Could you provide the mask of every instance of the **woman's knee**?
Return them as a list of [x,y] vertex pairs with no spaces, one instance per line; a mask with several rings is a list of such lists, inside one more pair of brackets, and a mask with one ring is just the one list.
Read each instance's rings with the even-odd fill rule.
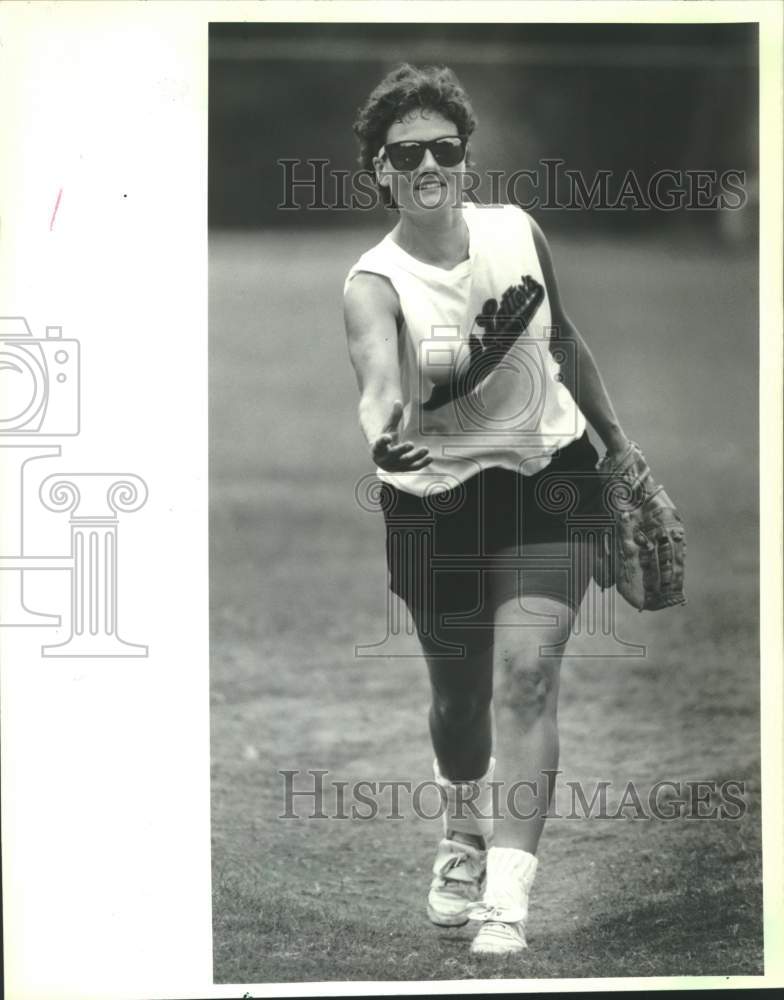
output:
[[489,712],[492,700],[492,695],[480,690],[476,691],[460,691],[438,690],[433,692],[432,709],[440,721],[450,726],[461,727],[469,727],[476,724]]
[[512,710],[525,729],[544,716],[554,718],[556,713],[561,657],[572,628],[574,613],[572,609],[560,601],[542,596],[526,595],[524,599],[510,600],[498,608],[496,624],[495,668],[498,692],[497,699],[498,706]]
[[427,661],[431,692],[431,712],[436,722],[451,727],[466,727],[482,721],[491,708],[493,693],[493,647],[490,645],[478,650],[471,650],[468,656],[456,658],[427,657]]
[[554,658],[541,656],[514,649],[502,655],[500,664],[501,672],[499,688],[499,699],[501,706],[512,711],[524,728],[532,726],[536,721],[544,716],[555,717],[558,690],[559,664]]
[[441,665],[436,669],[431,669],[432,710],[439,721],[450,726],[462,727],[474,725],[485,717],[491,708],[493,692],[492,653],[488,651],[471,663],[455,663],[448,666]]

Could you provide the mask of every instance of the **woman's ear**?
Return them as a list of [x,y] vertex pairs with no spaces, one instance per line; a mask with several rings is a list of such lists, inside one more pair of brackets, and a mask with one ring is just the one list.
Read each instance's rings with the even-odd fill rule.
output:
[[381,158],[375,157],[373,160],[376,181],[379,186],[391,190],[391,179],[389,174],[383,172],[383,169],[385,161]]

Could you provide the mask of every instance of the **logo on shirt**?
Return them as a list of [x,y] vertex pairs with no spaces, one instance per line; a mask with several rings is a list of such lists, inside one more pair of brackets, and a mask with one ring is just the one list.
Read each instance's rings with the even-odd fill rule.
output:
[[469,336],[469,360],[467,365],[454,372],[449,382],[434,386],[429,399],[421,405],[424,410],[434,410],[450,401],[471,393],[498,365],[517,340],[526,330],[544,299],[544,287],[530,276],[521,276],[521,283],[509,286],[503,293],[500,304],[493,298],[486,301],[480,314],[476,316],[474,324],[485,331],[481,339],[472,332]]

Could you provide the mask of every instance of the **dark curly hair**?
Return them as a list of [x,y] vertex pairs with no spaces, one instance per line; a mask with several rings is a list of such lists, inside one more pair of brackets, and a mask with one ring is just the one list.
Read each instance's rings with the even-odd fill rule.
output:
[[[476,119],[468,97],[453,71],[443,66],[427,66],[418,68],[405,62],[391,71],[373,91],[358,112],[353,126],[360,148],[358,160],[361,166],[375,178],[373,158],[384,143],[390,125],[412,109],[420,108],[435,112],[453,122],[461,135],[470,136],[476,127]],[[395,207],[389,190],[382,186],[379,191],[386,207]]]

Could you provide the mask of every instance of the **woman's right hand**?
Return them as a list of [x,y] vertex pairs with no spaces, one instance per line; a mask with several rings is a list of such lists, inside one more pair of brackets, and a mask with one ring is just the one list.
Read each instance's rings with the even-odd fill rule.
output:
[[372,445],[372,456],[376,465],[385,471],[393,473],[419,470],[429,465],[433,460],[426,447],[415,449],[413,442],[399,442],[399,429],[403,414],[403,403],[396,399],[389,418],[382,428],[382,432]]

